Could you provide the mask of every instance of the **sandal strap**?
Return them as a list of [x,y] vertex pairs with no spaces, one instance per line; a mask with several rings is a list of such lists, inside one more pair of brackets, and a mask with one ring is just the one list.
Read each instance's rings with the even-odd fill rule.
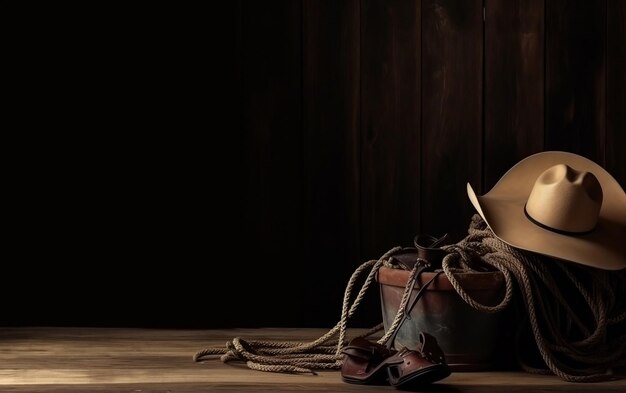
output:
[[444,352],[438,344],[437,339],[433,336],[425,332],[421,332],[419,338],[421,345],[420,351],[423,357],[433,363],[442,364],[447,364],[446,361]]

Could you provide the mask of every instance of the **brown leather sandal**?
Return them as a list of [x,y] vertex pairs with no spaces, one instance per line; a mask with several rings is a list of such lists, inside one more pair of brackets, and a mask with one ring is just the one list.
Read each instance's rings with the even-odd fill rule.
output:
[[373,342],[361,337],[357,337],[350,341],[348,345],[343,348],[342,352],[345,356],[341,370],[341,375],[344,382],[356,384],[383,385],[388,384],[387,379],[388,377],[386,360],[393,356],[398,351],[388,348],[384,345]]
[[398,388],[417,387],[427,385],[445,378],[451,374],[451,371],[445,360],[445,356],[438,344],[436,338],[429,334],[422,332],[419,337],[421,344],[421,348],[417,350],[409,350],[404,348],[384,361],[387,366],[388,380],[391,385]]
[[[444,354],[437,342],[436,338],[427,333],[420,333],[421,348],[417,350],[410,350],[404,347],[400,352],[392,348],[399,327],[392,336],[387,339],[386,345],[372,342],[362,337],[354,338],[342,351],[344,358],[341,373],[344,382],[359,384],[388,384],[400,388],[426,385],[444,378],[450,375],[451,371],[446,362]],[[422,248],[422,256],[435,260],[441,255],[432,256],[433,247],[445,241],[447,234],[438,239],[429,237],[426,239],[431,248],[426,248],[420,246],[424,239],[415,239],[416,246]],[[421,287],[411,302],[405,306],[400,324],[401,326],[425,290],[442,271],[439,271],[433,278]],[[420,273],[432,267],[430,262],[423,258],[418,258],[415,262],[418,266],[412,282],[407,284],[413,289]]]

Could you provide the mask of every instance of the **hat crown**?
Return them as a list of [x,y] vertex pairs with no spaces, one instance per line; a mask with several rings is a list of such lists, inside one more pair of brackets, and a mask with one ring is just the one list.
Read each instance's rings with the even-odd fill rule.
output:
[[582,233],[592,231],[597,223],[603,197],[602,189],[597,177],[590,172],[579,171],[565,164],[559,164],[551,167],[541,173],[535,182],[526,204],[526,213],[533,221],[549,229],[572,233]]

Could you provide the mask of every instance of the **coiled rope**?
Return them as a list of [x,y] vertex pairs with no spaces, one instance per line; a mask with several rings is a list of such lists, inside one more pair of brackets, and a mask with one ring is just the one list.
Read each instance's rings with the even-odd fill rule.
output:
[[[516,284],[537,348],[546,367],[531,367],[518,355],[518,362],[525,371],[532,373],[554,374],[568,382],[592,382],[611,379],[613,367],[626,367],[626,290],[626,270],[617,272],[600,270],[549,259],[511,247],[497,238],[478,214],[472,217],[467,237],[455,244],[442,247],[449,253],[443,258],[442,269],[459,296],[471,307],[481,312],[490,313],[500,312],[509,306],[514,297]],[[223,347],[212,347],[197,352],[193,357],[196,362],[219,357],[223,362],[245,361],[249,368],[260,371],[315,374],[315,370],[341,369],[343,357],[341,350],[345,346],[348,322],[358,308],[381,266],[400,268],[391,257],[403,251],[402,247],[394,247],[377,260],[370,260],[359,266],[351,276],[345,289],[340,321],[326,333],[314,341],[302,343],[252,340],[235,337]],[[488,306],[476,301],[464,290],[455,277],[455,273],[483,271],[487,270],[502,272],[505,282],[505,291],[502,300],[496,306]],[[382,344],[394,337],[401,324],[415,281],[418,265],[411,270],[397,313],[392,323],[378,342]],[[585,304],[577,304],[577,311],[573,310],[562,287],[563,278],[567,279]],[[369,337],[383,330],[382,323],[367,331],[362,337]],[[352,300],[356,283],[370,270],[356,296]],[[581,311],[579,306],[587,307],[586,313]],[[588,313],[591,317],[583,318]]]
[[[515,278],[530,328],[539,352],[546,368],[531,367],[518,357],[518,362],[525,371],[533,373],[554,374],[568,382],[595,382],[613,378],[613,369],[626,366],[626,327],[623,323],[626,319],[626,271],[607,271],[547,258],[511,247],[496,237],[479,215],[475,215],[472,220],[467,237],[457,244],[445,247],[449,253],[441,262],[449,280],[461,298],[475,309],[485,312],[501,311],[497,307],[491,309],[475,302],[463,289],[455,278],[453,266],[472,271],[486,264],[502,272],[507,284],[506,296],[508,297],[511,276]],[[569,284],[578,293],[566,292]]]

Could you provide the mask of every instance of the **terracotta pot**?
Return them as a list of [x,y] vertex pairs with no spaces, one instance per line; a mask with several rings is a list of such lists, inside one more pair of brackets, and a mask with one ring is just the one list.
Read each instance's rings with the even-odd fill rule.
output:
[[[403,346],[410,348],[417,348],[419,332],[423,331],[434,335],[445,354],[452,371],[481,371],[494,369],[499,357],[497,351],[503,336],[509,329],[505,325],[508,313],[484,313],[476,310],[470,306],[458,295],[445,274],[440,274],[425,291],[398,332],[394,346],[399,349]],[[499,272],[461,273],[455,275],[460,284],[473,299],[483,304],[493,306],[501,301],[505,289],[504,276]],[[410,272],[405,270],[381,267],[376,276],[380,286],[382,313],[385,330],[389,328],[397,312]],[[420,276],[413,291],[414,296],[421,286],[432,278],[436,273],[424,272]]]

